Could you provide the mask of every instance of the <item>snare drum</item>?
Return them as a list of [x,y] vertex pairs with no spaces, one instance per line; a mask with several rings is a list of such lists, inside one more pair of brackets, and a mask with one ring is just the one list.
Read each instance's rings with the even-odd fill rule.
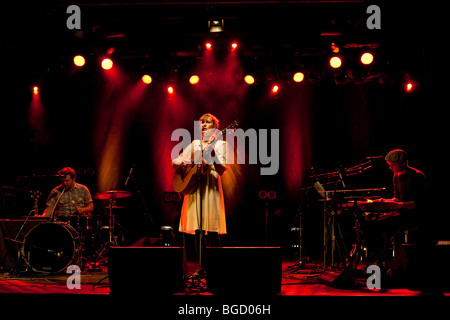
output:
[[42,272],[55,273],[59,272],[65,269],[71,264],[77,264],[81,253],[81,246],[78,234],[74,228],[68,224],[64,224],[56,222],[48,222],[38,225],[30,230],[25,237],[22,249],[23,256],[26,262],[31,266],[34,271]]

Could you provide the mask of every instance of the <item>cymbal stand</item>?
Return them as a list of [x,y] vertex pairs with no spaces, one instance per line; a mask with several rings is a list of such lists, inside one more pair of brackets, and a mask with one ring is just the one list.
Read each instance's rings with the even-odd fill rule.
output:
[[132,172],[130,171],[129,175],[133,181],[137,193],[142,203],[147,217],[151,225],[155,224],[154,223],[146,202],[142,194],[134,176]]
[[101,268],[97,268],[97,260],[102,258],[104,252],[108,250],[112,246],[119,246],[116,235],[114,237],[114,227],[115,221],[114,216],[113,209],[115,205],[115,200],[112,196],[109,199],[108,212],[109,210],[109,236],[108,241],[102,244],[101,246],[85,264],[85,266],[93,263],[93,268],[87,271],[101,271]]
[[113,244],[116,246],[118,246],[117,238],[114,235],[114,227],[115,221],[114,217],[113,208],[115,205],[115,199],[113,199],[112,196],[109,200],[109,243]]

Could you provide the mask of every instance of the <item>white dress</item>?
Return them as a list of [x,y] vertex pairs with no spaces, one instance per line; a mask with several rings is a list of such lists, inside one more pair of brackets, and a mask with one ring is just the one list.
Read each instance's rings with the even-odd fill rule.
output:
[[[184,196],[179,227],[179,231],[185,233],[194,234],[196,230],[200,230],[200,216],[203,216],[202,230],[209,232],[217,232],[220,234],[226,234],[225,206],[221,179],[219,173],[215,170],[214,163],[209,163],[207,167],[206,171],[201,180],[203,192],[201,194],[199,185],[194,193]],[[194,152],[199,152],[201,147],[200,140],[194,140],[183,152],[178,158],[173,161],[174,164],[181,164],[182,161],[191,161]],[[215,160],[226,166],[227,146],[226,141],[220,140],[214,144]],[[203,141],[202,146],[203,150],[209,144]],[[202,201],[203,212],[200,211],[200,201]]]

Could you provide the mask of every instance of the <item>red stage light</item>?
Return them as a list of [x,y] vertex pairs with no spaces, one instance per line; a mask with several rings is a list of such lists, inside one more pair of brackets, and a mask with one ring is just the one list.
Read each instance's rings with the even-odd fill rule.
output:
[[169,94],[173,94],[174,92],[174,88],[171,86],[170,85],[167,89],[167,91]]
[[113,65],[113,61],[111,59],[107,58],[105,58],[104,60],[103,58],[101,65],[103,69],[107,70],[111,69]]
[[212,48],[212,43],[208,42],[205,44],[205,46],[207,50],[211,50]]
[[334,55],[331,59],[330,57],[329,63],[331,67],[336,69],[340,67],[341,67],[342,63],[341,59],[339,57],[335,56]]
[[409,82],[406,84],[406,91],[408,92],[412,91],[414,87],[413,83]]
[[33,89],[33,94],[36,95],[39,93],[39,87],[38,86],[34,86]]
[[279,90],[279,86],[277,85],[273,85],[272,90],[271,89],[272,93],[276,94],[274,93],[277,93]]
[[151,76],[150,76],[146,74],[147,75],[143,75],[142,77],[142,81],[146,84],[149,84],[153,81],[152,80]]
[[331,43],[330,47],[332,52],[334,53],[338,53],[340,50],[339,46],[334,43]]
[[239,45],[235,42],[234,41],[231,45],[232,50],[236,50],[238,46]]
[[74,64],[79,67],[81,67],[85,65],[85,59],[84,57],[80,55],[76,55],[73,59]]
[[198,83],[200,79],[197,75],[192,75],[189,80],[190,83],[194,85],[197,84],[198,84]]

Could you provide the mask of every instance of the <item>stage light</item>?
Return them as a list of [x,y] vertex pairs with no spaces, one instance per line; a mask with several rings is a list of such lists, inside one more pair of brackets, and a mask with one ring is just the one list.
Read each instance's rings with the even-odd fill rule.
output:
[[39,91],[39,87],[38,86],[34,86],[33,89],[33,93],[34,95],[38,95]]
[[339,46],[334,43],[331,43],[330,47],[332,52],[334,53],[338,53],[340,50]]
[[331,67],[336,69],[340,67],[341,67],[342,63],[341,59],[339,57],[335,56],[334,56],[330,58],[329,63]]
[[273,85],[272,88],[272,93],[276,94],[279,90],[279,86],[277,85]]
[[250,84],[254,84],[255,80],[253,76],[249,75],[246,75],[244,78],[244,80],[247,84],[252,85]]
[[236,50],[238,46],[239,45],[235,42],[234,41],[231,45],[231,49],[234,50]]
[[193,85],[198,84],[198,83],[200,79],[197,75],[192,75],[189,80],[189,82]]
[[79,67],[81,67],[85,65],[85,59],[84,57],[80,55],[76,55],[73,59],[74,64]]
[[223,19],[212,19],[208,21],[208,25],[209,31],[213,33],[214,32],[222,32],[223,30],[224,23]]
[[111,69],[113,65],[113,61],[111,59],[107,58],[105,58],[104,60],[103,58],[101,65],[103,69],[107,70]]
[[167,91],[169,94],[173,94],[174,92],[174,88],[171,86],[170,85],[167,89]]
[[414,86],[412,82],[408,82],[405,87],[407,92],[411,92],[413,90]]
[[364,65],[368,65],[372,63],[374,59],[373,55],[371,53],[367,52],[366,52],[362,54],[360,60]]
[[205,44],[206,49],[208,50],[212,50],[212,43],[208,42]]
[[142,80],[145,84],[149,84],[153,81],[152,80],[151,76],[150,76],[146,74],[142,76]]
[[305,76],[304,75],[302,72],[298,72],[293,75],[293,80],[298,83],[303,81]]

